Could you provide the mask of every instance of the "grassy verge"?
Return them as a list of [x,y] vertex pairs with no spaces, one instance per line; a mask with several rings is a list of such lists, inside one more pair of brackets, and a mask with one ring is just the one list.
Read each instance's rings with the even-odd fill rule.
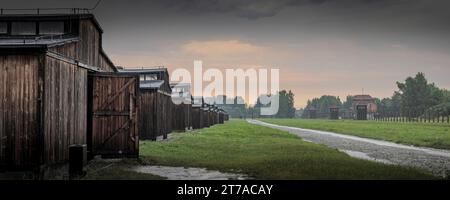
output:
[[161,142],[141,141],[140,148],[141,159],[149,164],[157,165],[202,167],[229,172],[237,172],[244,173],[258,179],[428,179],[433,177],[418,170],[382,164],[353,158],[341,152],[324,146],[303,141],[297,137],[286,132],[250,124],[241,120],[232,120],[224,124],[188,133],[178,133],[169,141]]
[[321,120],[299,119],[259,119],[262,121],[280,125],[327,131],[369,138],[377,139],[418,146],[437,148],[446,149],[450,149],[450,124],[426,123],[406,123],[388,122],[368,121],[346,120]]

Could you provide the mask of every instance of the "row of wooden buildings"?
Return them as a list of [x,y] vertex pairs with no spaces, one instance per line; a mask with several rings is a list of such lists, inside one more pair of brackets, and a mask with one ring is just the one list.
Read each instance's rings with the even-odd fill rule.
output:
[[177,85],[170,85],[167,68],[141,69],[125,69],[115,66],[103,50],[102,45],[102,29],[93,14],[48,14],[28,15],[0,15],[0,170],[32,170],[40,173],[51,165],[65,165],[69,159],[69,146],[74,145],[86,145],[90,157],[97,155],[108,157],[137,157],[139,153],[139,139],[155,139],[160,137],[166,138],[171,131],[183,131],[208,127],[225,121],[229,118],[225,112],[212,105],[205,104],[201,98],[183,97],[181,104],[175,101],[171,90],[178,90]]

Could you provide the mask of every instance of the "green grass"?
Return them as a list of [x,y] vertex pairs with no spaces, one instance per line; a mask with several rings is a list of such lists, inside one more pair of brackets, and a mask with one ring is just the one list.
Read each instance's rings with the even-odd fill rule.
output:
[[140,146],[141,159],[148,164],[157,165],[195,167],[201,167],[228,172],[235,172],[244,173],[257,179],[428,179],[433,177],[419,170],[388,165],[353,158],[337,150],[320,145],[303,141],[297,137],[286,132],[250,124],[241,120],[232,120],[224,124],[211,127],[189,133],[176,133],[173,139],[161,142],[141,141]]
[[446,149],[450,149],[450,124],[426,123],[410,123],[390,122],[368,121],[346,120],[322,120],[300,119],[259,119],[262,121],[280,125],[327,131],[375,139],[390,141],[397,143],[408,144],[418,146]]

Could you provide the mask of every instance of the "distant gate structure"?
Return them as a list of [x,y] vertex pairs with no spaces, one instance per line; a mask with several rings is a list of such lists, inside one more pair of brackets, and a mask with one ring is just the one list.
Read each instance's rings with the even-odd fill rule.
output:
[[377,107],[375,101],[376,100],[369,95],[355,95],[353,98],[352,108],[353,112],[354,119],[362,120],[373,119],[375,114],[377,111]]
[[339,107],[335,106],[330,106],[330,119],[336,120],[339,119]]

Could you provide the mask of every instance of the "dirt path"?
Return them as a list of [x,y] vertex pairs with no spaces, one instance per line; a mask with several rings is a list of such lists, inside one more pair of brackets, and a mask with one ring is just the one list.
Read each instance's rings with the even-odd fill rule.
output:
[[450,151],[444,150],[411,146],[384,141],[358,137],[323,131],[284,126],[267,123],[256,120],[248,120],[249,123],[268,127],[286,131],[298,136],[307,141],[326,145],[344,152],[353,157],[380,162],[387,164],[392,164],[415,167],[427,170],[438,176],[448,177],[450,174]]

